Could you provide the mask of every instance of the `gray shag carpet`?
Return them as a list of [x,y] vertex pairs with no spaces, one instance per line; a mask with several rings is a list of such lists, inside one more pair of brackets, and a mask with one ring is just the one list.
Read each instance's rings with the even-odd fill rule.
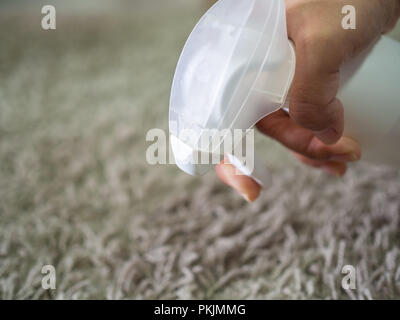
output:
[[[267,299],[400,299],[400,171],[356,163],[343,179],[333,178],[298,164],[276,143],[257,137],[259,147],[265,150],[274,180],[256,203],[249,204],[221,184],[212,173],[202,178],[188,177],[172,165],[149,166],[145,160],[147,130],[156,127],[167,129],[168,96],[174,68],[185,39],[204,8],[197,1],[165,0],[161,6],[159,1],[124,1],[106,10],[72,10],[57,2],[57,31],[41,31],[38,2],[31,2],[32,11],[0,9],[0,229],[0,298],[21,299],[123,299],[244,298]],[[52,264],[56,271],[56,290],[46,290],[41,287],[43,265]],[[356,290],[341,289],[343,265],[353,265],[356,270]]]

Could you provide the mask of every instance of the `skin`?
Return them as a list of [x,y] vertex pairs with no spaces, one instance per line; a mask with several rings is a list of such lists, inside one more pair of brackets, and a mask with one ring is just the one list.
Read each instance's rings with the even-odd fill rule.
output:
[[[336,97],[339,87],[339,70],[343,63],[357,55],[376,41],[382,34],[391,30],[395,25],[400,15],[400,0],[286,0],[288,36],[294,42],[296,49],[296,70],[290,94],[290,116],[280,110],[262,119],[256,126],[260,131],[278,141],[293,152],[300,161],[308,165],[319,168],[332,175],[343,176],[347,168],[347,163],[361,159],[361,149],[356,141],[342,136],[344,127],[343,105]],[[226,160],[216,167],[217,176],[226,184],[232,187],[248,201],[253,201],[259,196],[261,187],[249,177],[235,174],[235,168]],[[356,8],[357,30],[343,30],[341,23],[343,18],[342,7],[350,4]]]

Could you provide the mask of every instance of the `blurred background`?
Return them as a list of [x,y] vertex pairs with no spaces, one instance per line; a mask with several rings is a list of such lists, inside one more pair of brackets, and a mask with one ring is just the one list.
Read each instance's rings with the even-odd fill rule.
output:
[[[299,299],[400,298],[400,239],[399,232],[400,190],[398,170],[361,164],[353,165],[344,179],[333,178],[299,164],[280,146],[264,137],[257,136],[257,149],[262,150],[273,175],[273,182],[255,203],[249,204],[219,182],[214,173],[198,178],[188,177],[173,165],[151,166],[146,162],[146,132],[153,128],[168,129],[169,93],[175,67],[181,50],[190,32],[212,1],[198,0],[117,0],[54,1],[2,0],[0,7],[0,297],[24,299],[63,298],[128,299],[278,298]],[[57,30],[44,31],[41,27],[41,7],[50,3],[56,7]],[[357,291],[341,290],[342,268],[347,263],[357,268]],[[41,268],[48,264],[55,266],[58,287],[54,290],[43,290]],[[400,35],[398,27],[392,35]]]

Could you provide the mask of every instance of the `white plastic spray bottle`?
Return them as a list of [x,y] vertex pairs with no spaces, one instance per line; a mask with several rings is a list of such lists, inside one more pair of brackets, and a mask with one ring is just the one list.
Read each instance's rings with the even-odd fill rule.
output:
[[[220,0],[204,15],[191,34],[181,55],[176,71],[171,93],[170,108],[170,124],[171,144],[177,165],[188,174],[197,175],[206,173],[213,166],[193,163],[189,160],[199,149],[199,142],[203,131],[207,129],[248,129],[254,126],[259,120],[280,108],[288,108],[287,97],[293,78],[295,67],[295,51],[287,36],[284,0]],[[400,43],[384,36],[369,51],[343,66],[341,70],[341,85],[338,96],[345,108],[345,135],[353,138],[361,144],[364,161],[400,166]],[[231,162],[241,171],[252,177],[262,185],[265,185],[268,175],[262,163],[256,157],[254,170],[250,170],[240,161],[232,155],[228,155]],[[187,129],[191,129],[192,135],[189,139],[183,139],[181,133]]]

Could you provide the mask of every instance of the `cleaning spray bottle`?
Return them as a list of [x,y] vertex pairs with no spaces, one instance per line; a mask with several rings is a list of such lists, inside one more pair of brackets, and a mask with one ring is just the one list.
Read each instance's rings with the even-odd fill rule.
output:
[[[184,48],[177,66],[172,88],[169,114],[171,144],[176,163],[185,172],[192,175],[201,175],[212,169],[212,165],[195,163],[192,159],[200,150],[199,142],[204,131],[210,129],[240,129],[245,130],[253,127],[260,119],[281,108],[286,110],[290,107],[287,98],[293,80],[295,67],[295,48],[287,36],[285,4],[283,0],[220,0],[203,16],[192,32]],[[341,84],[337,97],[342,101],[345,111],[345,136],[351,137],[360,143],[363,151],[363,161],[400,167],[400,43],[387,37],[383,36],[374,46],[341,67]],[[253,178],[263,186],[267,183],[269,175],[262,161],[256,157],[254,167],[248,168],[245,163],[232,154],[227,154],[230,160],[240,171]],[[182,132],[188,129],[192,132],[190,139],[182,138]]]

